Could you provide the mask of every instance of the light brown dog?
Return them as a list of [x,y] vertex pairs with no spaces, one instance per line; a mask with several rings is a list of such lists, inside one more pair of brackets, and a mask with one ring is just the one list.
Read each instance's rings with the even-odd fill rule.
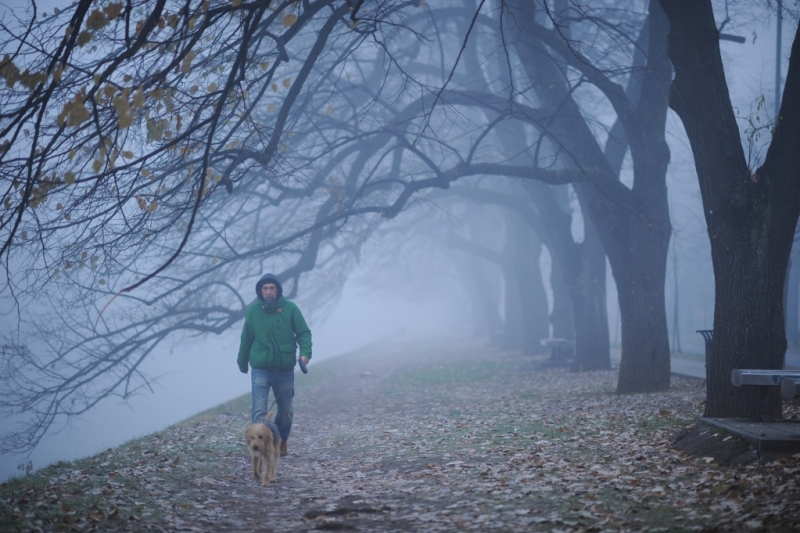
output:
[[253,473],[256,479],[261,479],[263,486],[267,486],[270,481],[276,480],[276,469],[280,454],[280,438],[277,426],[271,421],[275,413],[269,413],[263,423],[252,424],[246,428],[245,433],[246,444],[251,454]]

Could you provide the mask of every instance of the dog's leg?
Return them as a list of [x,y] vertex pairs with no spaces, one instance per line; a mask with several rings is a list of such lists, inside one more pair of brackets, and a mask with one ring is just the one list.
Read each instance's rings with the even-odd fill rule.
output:
[[270,449],[270,455],[268,465],[268,477],[270,481],[274,481],[275,479],[274,455]]
[[261,477],[261,470],[260,459],[257,455],[253,455],[252,457],[252,461],[253,473],[255,478],[258,479]]
[[262,466],[263,470],[262,479],[262,487],[266,487],[270,480],[269,473],[270,467],[269,462],[267,456],[262,459]]

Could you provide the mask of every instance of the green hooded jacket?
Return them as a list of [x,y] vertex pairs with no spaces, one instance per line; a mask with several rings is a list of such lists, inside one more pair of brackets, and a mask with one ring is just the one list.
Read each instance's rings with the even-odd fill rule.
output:
[[[311,359],[311,332],[297,306],[282,296],[282,286],[275,276],[268,274],[260,279],[255,288],[260,299],[248,308],[243,328],[237,362],[241,372],[247,373],[249,367],[274,371],[292,370],[296,363],[296,349],[300,346],[300,355]],[[266,283],[274,283],[278,288],[278,299],[273,302],[264,301],[261,297],[261,287]]]

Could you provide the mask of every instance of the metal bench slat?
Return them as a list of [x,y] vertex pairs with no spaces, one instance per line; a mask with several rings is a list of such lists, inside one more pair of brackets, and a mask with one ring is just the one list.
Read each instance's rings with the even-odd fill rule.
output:
[[800,381],[800,371],[786,371],[772,370],[750,369],[733,369],[731,373],[731,381],[734,386],[750,385],[761,386],[780,386],[783,379],[788,378],[792,379],[796,381]]

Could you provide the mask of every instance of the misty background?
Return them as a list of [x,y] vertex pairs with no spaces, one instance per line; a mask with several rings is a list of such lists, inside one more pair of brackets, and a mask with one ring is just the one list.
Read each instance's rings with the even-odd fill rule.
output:
[[[445,198],[437,192],[424,196],[368,238],[355,267],[347,270],[343,288],[321,303],[303,294],[302,288],[295,300],[311,326],[313,341],[312,373],[315,363],[370,344],[377,351],[392,339],[458,336],[473,336],[476,343],[489,343],[492,334],[470,292],[475,281],[465,275],[463,266],[472,261],[480,265],[487,284],[496,295],[497,314],[505,320],[504,278],[498,265],[472,257],[452,246],[452,235],[474,223],[475,217],[488,217],[490,227],[504,216],[500,207],[465,207],[469,203]],[[81,418],[57,422],[30,455],[5,455],[0,458],[0,480],[19,474],[29,461],[35,470],[55,461],[86,456],[164,427],[250,391],[250,377],[239,373],[235,365],[241,321],[223,334],[184,338],[158,346],[140,368],[152,388],[126,400],[107,398]],[[671,109],[668,116],[667,135],[671,156],[667,179],[672,230],[666,280],[666,305],[672,352],[703,353],[703,340],[695,331],[713,327],[714,283],[708,239],[693,159],[681,122]],[[763,94],[767,116],[774,108],[775,20],[753,20],[732,30],[746,38],[746,43],[721,42],[732,99],[741,116],[755,112],[758,100]],[[798,346],[798,270],[800,251],[795,241],[791,274],[787,337],[791,348]],[[614,280],[607,265],[606,276],[609,335],[613,349],[619,350],[620,316]],[[544,247],[538,257],[550,312],[554,302],[550,285],[551,257]],[[500,253],[506,230],[501,221],[487,238]],[[573,200],[573,234],[579,241],[583,232],[580,211]],[[626,186],[632,183],[632,165],[628,154],[621,176]],[[325,271],[303,274],[314,284],[325,284]],[[238,273],[252,284],[265,272]],[[496,180],[496,188],[513,187],[512,180]],[[793,32],[784,31],[784,58]],[[330,284],[343,282],[337,277]]]

